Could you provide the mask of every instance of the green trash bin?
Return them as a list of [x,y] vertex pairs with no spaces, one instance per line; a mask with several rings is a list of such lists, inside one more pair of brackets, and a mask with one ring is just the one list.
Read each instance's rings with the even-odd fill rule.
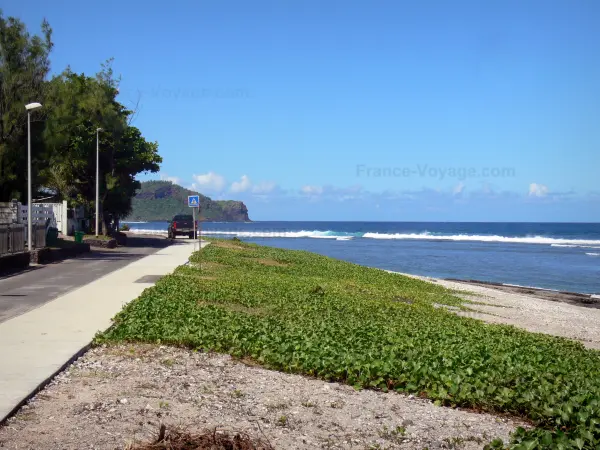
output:
[[76,243],[81,243],[83,242],[84,232],[78,231],[77,230],[74,234],[74,239]]

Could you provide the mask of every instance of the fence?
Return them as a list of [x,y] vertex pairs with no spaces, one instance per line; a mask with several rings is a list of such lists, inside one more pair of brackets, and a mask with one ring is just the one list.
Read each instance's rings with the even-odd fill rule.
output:
[[[25,248],[25,226],[21,225],[11,225],[6,227],[0,226],[0,256],[2,255],[23,252]],[[41,242],[42,239],[45,246],[45,229],[42,237],[38,238]],[[39,227],[36,227],[35,235],[39,234]]]
[[[83,207],[79,207],[69,210],[67,207],[67,201],[60,203],[32,203],[32,224],[43,224],[49,227],[54,227],[65,236],[74,228],[78,232],[81,226],[81,219],[85,219],[85,211]],[[13,224],[27,224],[28,220],[28,206],[20,203],[15,200],[10,202],[0,202],[0,226],[4,225],[9,226]]]
[[[49,227],[56,227],[60,233],[67,235],[70,228],[75,231],[80,230],[84,225],[80,223],[86,213],[82,206],[71,210],[67,209],[67,201],[60,203],[33,203],[31,212],[32,218],[32,248],[42,248],[46,246],[46,238]],[[15,201],[8,202],[0,202],[0,256],[25,251],[28,240],[28,206]]]
[[[4,226],[0,226],[0,256],[4,255],[17,253],[25,251],[27,239],[26,238],[26,226],[22,224],[13,224],[15,225]],[[38,249],[46,246],[46,236],[47,230],[45,226],[41,224],[32,226],[32,247]]]
[[42,248],[46,246],[46,241],[47,229],[43,224],[33,225],[32,233],[33,237],[32,246],[35,248]]
[[23,222],[20,219],[21,208],[21,204],[16,201],[8,202],[0,202],[0,225],[10,225]]
[[[67,234],[67,209],[66,200],[61,203],[34,203],[32,206],[32,224],[48,224],[48,226],[57,228],[62,234]],[[21,216],[23,224],[28,222],[28,205],[21,205]]]

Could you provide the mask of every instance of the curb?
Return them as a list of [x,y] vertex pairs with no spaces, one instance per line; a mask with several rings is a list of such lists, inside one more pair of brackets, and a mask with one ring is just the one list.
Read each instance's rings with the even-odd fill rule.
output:
[[93,346],[91,342],[78,351],[62,365],[59,369],[54,372],[37,386],[32,392],[25,397],[18,403],[15,406],[10,412],[0,419],[0,426],[4,426],[8,420],[14,416],[24,405],[41,391],[59,374],[65,370],[65,369],[82,356]]

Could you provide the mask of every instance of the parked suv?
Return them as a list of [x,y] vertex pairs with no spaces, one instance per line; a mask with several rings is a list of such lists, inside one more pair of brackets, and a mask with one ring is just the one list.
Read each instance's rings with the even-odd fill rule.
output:
[[[198,235],[194,236],[194,220],[192,215],[176,215],[169,224],[168,229],[168,238],[175,239],[177,236],[186,235],[191,239],[194,239]],[[196,231],[197,229],[197,220],[196,222]]]

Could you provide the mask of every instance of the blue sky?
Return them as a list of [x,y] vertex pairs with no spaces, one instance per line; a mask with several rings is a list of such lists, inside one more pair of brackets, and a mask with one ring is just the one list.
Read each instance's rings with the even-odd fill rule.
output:
[[383,1],[187,1],[171,2],[113,1],[93,2],[28,0],[3,6],[4,14],[19,16],[34,33],[45,16],[54,30],[53,70],[60,73],[68,64],[75,72],[96,73],[104,59],[115,57],[114,70],[122,76],[120,101],[141,107],[135,123],[148,139],[158,141],[164,162],[160,176],[217,198],[244,199],[254,220],[600,221],[600,27],[600,2],[595,0]]

